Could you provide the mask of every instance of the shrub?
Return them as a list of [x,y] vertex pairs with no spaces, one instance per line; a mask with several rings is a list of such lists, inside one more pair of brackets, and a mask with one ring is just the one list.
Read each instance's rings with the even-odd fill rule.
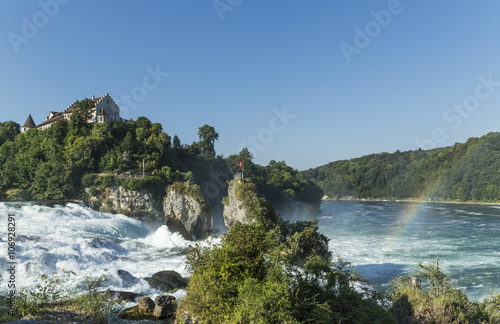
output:
[[82,178],[82,185],[85,187],[91,187],[95,185],[97,178],[98,177],[94,174],[90,173],[91,174],[85,174]]
[[156,201],[161,201],[164,195],[166,186],[164,182],[157,176],[146,176],[139,178],[128,178],[123,181],[122,187],[125,189],[138,191],[142,190],[146,190],[151,193],[152,193]]
[[422,270],[413,276],[421,276],[427,281],[428,289],[422,290],[413,286],[411,277],[401,277],[397,278],[392,282],[389,296],[392,301],[393,305],[391,309],[397,319],[417,323],[480,323],[487,321],[487,317],[481,309],[479,303],[475,302],[469,301],[464,293],[453,287],[449,280],[449,276],[444,274],[439,268],[437,261],[436,264],[431,263],[427,265],[420,263],[417,264]]
[[100,179],[100,184],[99,189],[101,190],[105,188],[109,188],[114,186],[118,186],[122,183],[121,179],[113,175],[108,175],[101,178]]
[[[191,275],[187,288],[187,296],[180,302],[179,315],[186,311],[198,320],[209,323],[298,323],[303,322],[326,323],[336,322],[363,323],[395,323],[394,318],[385,310],[377,304],[378,300],[371,295],[357,292],[353,287],[353,283],[359,279],[355,272],[351,271],[348,264],[339,259],[337,263],[332,263],[331,256],[318,255],[313,244],[306,244],[299,247],[293,239],[305,231],[313,231],[315,237],[321,239],[313,226],[298,226],[292,230],[289,223],[280,224],[280,228],[256,222],[251,224],[237,223],[230,232],[223,235],[220,243],[206,247],[198,245],[191,247],[187,259],[187,266]],[[305,264],[296,257],[300,248],[307,257]],[[281,233],[295,233],[288,236]]]
[[481,305],[485,313],[485,314],[488,318],[490,323],[500,323],[500,294],[496,293],[494,296],[487,298],[484,299]]
[[83,294],[78,294],[75,290],[66,288],[69,282],[74,280],[75,272],[62,270],[51,275],[40,275],[37,279],[36,288],[29,290],[21,290],[16,297],[16,304],[17,316],[12,316],[5,314],[0,314],[0,321],[11,320],[29,315],[41,316],[55,309],[62,309],[70,311],[83,311],[83,317],[90,316],[92,323],[107,323],[108,319],[116,314],[121,310],[123,303],[119,300],[107,294],[102,293],[100,290],[102,284],[107,279],[103,276],[97,278],[88,276],[84,278],[84,288],[86,292]]

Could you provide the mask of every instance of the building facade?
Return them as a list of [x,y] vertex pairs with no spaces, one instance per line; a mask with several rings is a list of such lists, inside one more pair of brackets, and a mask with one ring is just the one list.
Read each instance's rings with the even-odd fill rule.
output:
[[[91,110],[91,118],[87,121],[90,123],[104,123],[108,124],[116,121],[120,121],[124,120],[120,116],[120,110],[118,106],[107,92],[103,96],[99,97],[92,96],[91,101],[94,102],[94,106]],[[51,111],[44,122],[40,123],[37,127],[30,114],[25,124],[21,129],[22,133],[33,128],[44,130],[48,129],[51,125],[60,119],[65,119],[69,120],[72,114],[77,107],[75,102],[63,111],[61,112],[57,112]]]

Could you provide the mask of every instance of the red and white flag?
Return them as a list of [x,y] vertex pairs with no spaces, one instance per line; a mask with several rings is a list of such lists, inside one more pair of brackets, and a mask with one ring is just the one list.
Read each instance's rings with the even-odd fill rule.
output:
[[239,169],[243,168],[243,161],[240,161],[238,165],[238,168],[241,168]]

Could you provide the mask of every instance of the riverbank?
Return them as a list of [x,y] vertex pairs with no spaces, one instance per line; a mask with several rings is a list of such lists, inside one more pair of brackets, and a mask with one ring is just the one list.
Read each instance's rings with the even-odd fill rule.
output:
[[474,202],[468,201],[464,202],[458,201],[434,200],[416,199],[418,198],[406,199],[393,199],[389,198],[385,199],[360,198],[347,197],[339,198],[332,198],[325,196],[322,199],[323,202],[348,201],[378,202],[400,202],[423,203],[432,203],[466,205],[473,205],[496,206],[500,206],[500,202]]

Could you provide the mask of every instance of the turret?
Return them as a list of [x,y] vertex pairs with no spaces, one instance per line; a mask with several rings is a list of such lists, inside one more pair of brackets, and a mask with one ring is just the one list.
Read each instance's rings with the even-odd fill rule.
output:
[[31,115],[30,113],[26,121],[22,127],[21,130],[22,134],[30,129],[37,128],[37,127]]

